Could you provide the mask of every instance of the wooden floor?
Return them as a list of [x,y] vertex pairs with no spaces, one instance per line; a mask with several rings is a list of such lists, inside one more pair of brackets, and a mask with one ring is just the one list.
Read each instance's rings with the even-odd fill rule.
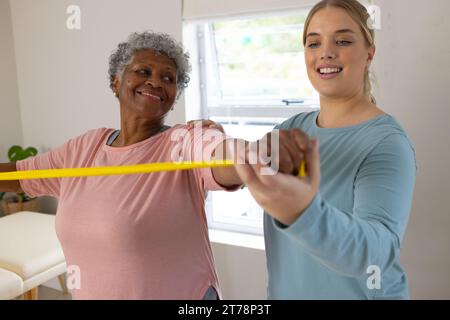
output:
[[[68,294],[63,294],[63,292],[55,289],[43,286],[39,286],[38,291],[38,300],[72,300],[70,293]],[[12,300],[23,300],[23,297],[18,297],[14,299]]]
[[[43,286],[39,286],[38,291],[38,300],[72,300],[70,293],[68,294],[63,294],[63,292],[55,289]],[[14,299],[12,300],[23,300],[23,297],[18,297]]]
[[63,294],[62,291],[56,290],[55,289],[43,286],[39,286],[38,296],[38,300],[70,300],[72,299],[70,294]]

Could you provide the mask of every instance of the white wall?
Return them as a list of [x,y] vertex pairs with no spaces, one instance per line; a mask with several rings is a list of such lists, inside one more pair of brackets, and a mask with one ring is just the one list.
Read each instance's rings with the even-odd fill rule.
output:
[[238,15],[252,14],[265,12],[278,11],[282,11],[313,6],[316,2],[316,0],[244,0],[246,1],[238,0],[219,1],[203,0],[183,0],[183,18],[192,20],[195,19],[214,18],[226,16],[227,17]]
[[375,4],[380,5],[382,17],[382,28],[377,34],[377,42],[378,52],[375,59],[375,71],[378,78],[379,87],[377,98],[380,106],[400,120],[408,132],[416,147],[418,169],[414,201],[403,249],[402,260],[408,273],[412,298],[441,298],[450,299],[450,278],[448,274],[450,267],[450,186],[450,150],[449,146],[450,132],[450,102],[448,73],[450,69],[450,47],[449,40],[450,20],[448,16],[450,9],[450,1],[444,0],[421,1],[417,0],[376,0]]
[[[181,0],[164,1],[132,0],[127,1],[115,0],[14,0],[10,1],[14,34],[24,139],[26,144],[33,145],[44,151],[63,143],[68,139],[93,128],[104,127],[119,127],[119,106],[110,89],[107,72],[109,55],[131,32],[151,29],[170,34],[181,41]],[[67,30],[66,21],[69,16],[66,12],[68,5],[78,5],[81,9],[81,30]],[[169,122],[184,122],[184,111],[183,104],[178,104]]]
[[10,8],[8,0],[0,0],[0,162],[8,162],[7,152],[10,146],[17,144],[22,144],[23,140],[22,131],[22,126],[20,116],[19,100],[17,84],[16,65],[13,36],[11,23]]
[[237,246],[218,243],[213,243],[212,247],[213,251],[223,299],[244,300],[260,299],[262,300],[267,299],[267,280],[266,259],[264,250],[254,249]]

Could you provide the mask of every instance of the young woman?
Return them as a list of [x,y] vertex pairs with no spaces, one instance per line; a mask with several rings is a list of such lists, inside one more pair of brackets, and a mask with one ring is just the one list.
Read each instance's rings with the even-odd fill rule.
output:
[[280,173],[274,176],[260,175],[259,166],[246,165],[238,166],[238,172],[255,198],[265,209],[265,236],[269,281],[268,290],[270,299],[400,299],[408,297],[408,282],[399,260],[401,244],[407,224],[413,195],[416,169],[414,149],[405,132],[397,121],[378,107],[370,92],[369,69],[375,54],[374,33],[367,25],[369,16],[365,7],[355,0],[324,0],[315,5],[306,20],[303,37],[305,56],[309,79],[320,95],[320,111],[300,114],[282,123],[279,129],[298,128],[311,137],[306,154],[308,176],[304,180]]

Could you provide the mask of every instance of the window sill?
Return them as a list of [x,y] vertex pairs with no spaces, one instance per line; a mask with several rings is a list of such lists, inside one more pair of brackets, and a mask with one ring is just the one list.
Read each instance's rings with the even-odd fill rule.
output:
[[264,237],[261,235],[255,235],[236,232],[228,231],[213,229],[209,229],[209,233],[210,241],[213,243],[225,244],[247,248],[261,250],[265,250]]

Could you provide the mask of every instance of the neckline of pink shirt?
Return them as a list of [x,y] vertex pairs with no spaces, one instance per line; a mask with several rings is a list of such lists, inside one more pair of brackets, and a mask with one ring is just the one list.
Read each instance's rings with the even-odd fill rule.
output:
[[115,147],[107,145],[107,141],[112,132],[113,132],[117,129],[108,129],[106,137],[103,139],[102,144],[102,149],[107,152],[122,152],[127,151],[131,149],[138,148],[151,142],[162,137],[172,130],[175,126],[164,131],[150,137],[142,141],[133,144],[128,146],[120,147]]

